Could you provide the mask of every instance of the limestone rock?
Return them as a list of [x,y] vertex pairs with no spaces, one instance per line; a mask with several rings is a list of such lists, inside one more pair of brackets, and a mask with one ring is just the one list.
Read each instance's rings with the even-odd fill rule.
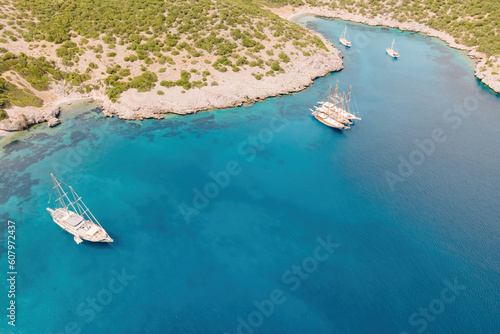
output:
[[56,118],[57,117],[53,117],[49,119],[47,124],[48,124],[49,127],[54,127],[61,123],[60,119]]

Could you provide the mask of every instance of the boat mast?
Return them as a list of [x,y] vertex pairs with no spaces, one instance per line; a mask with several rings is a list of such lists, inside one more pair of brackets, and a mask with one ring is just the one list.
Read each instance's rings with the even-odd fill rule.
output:
[[69,186],[69,188],[71,191],[73,198],[74,198],[74,202],[72,203],[76,204],[77,212],[79,214],[82,216],[85,214],[85,210],[83,208],[80,204],[81,199],[71,186]]
[[87,218],[88,219],[92,221],[98,225],[102,228],[102,227],[98,221],[91,212],[88,208],[83,201],[81,197],[78,196],[78,195],[70,185],[69,187],[70,189],[74,198],[75,198],[75,202],[73,202],[77,205],[78,209],[78,213],[82,216],[86,216]]
[[[59,196],[60,197],[56,200],[60,202],[60,203],[62,207],[66,209],[70,206],[71,206],[76,213],[76,209],[64,190],[61,185],[58,179],[51,173],[51,176],[55,185],[53,188],[57,189]],[[68,202],[68,205],[64,200],[65,198]]]
[[337,106],[337,102],[338,96],[337,98],[338,85],[338,81],[337,81],[335,89],[334,102],[334,111]]
[[325,105],[327,112],[328,110],[327,114],[331,114],[331,104],[330,106],[331,102],[331,92],[332,88],[330,85],[329,90],[329,94],[328,103],[329,104]]
[[349,88],[348,99],[347,97],[346,108],[346,112],[349,112],[349,106],[351,91],[351,85]]
[[344,106],[345,96],[345,92],[342,92],[341,108],[342,111],[345,111]]

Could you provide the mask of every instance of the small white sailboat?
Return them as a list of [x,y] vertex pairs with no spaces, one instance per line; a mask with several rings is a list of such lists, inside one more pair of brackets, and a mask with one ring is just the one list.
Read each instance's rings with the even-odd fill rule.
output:
[[95,242],[113,242],[113,240],[107,233],[90,211],[79,196],[76,193],[70,185],[69,187],[73,200],[68,197],[68,193],[64,190],[59,180],[52,174],[51,175],[59,197],[56,201],[59,202],[59,207],[54,209],[47,208],[55,223],[57,224],[66,231],[74,236],[74,240],[78,245],[84,240]]
[[395,41],[394,38],[390,46],[386,48],[386,53],[390,56],[397,59],[398,57],[399,59],[399,53],[397,51],[395,47]]
[[347,30],[347,26],[346,26],[343,32],[339,38],[339,42],[343,45],[347,47],[351,47],[352,45],[350,41],[348,39]]

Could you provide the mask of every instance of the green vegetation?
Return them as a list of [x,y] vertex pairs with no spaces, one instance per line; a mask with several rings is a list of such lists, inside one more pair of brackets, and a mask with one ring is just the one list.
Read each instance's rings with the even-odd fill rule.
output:
[[[80,45],[88,44],[89,39],[99,40],[113,48],[117,42],[135,53],[125,57],[126,61],[142,60],[147,65],[155,63],[175,65],[173,59],[162,52],[170,52],[172,56],[184,54],[187,58],[203,56],[207,52],[212,55],[229,57],[237,50],[248,50],[253,53],[265,50],[262,40],[271,40],[266,34],[266,30],[281,42],[305,40],[304,44],[313,48],[326,49],[322,42],[303,28],[279,17],[261,8],[259,1],[225,0],[214,1],[208,0],[195,1],[183,0],[126,0],[122,1],[100,0],[70,0],[56,3],[52,0],[13,0],[14,7],[26,18],[30,13],[38,20],[20,20],[19,28],[25,41],[45,41],[63,44],[57,50],[57,55],[63,59],[66,66],[72,66],[83,52],[70,38],[80,35]],[[102,44],[92,49],[99,54],[103,52]],[[108,52],[107,57],[116,57],[116,52]],[[300,1],[290,1],[296,5]],[[272,50],[267,50],[267,54],[272,54]],[[275,4],[285,4],[279,1]],[[223,72],[225,67],[219,67]]]
[[[11,41],[23,40],[30,43],[26,50],[46,48],[49,57],[59,57],[57,63],[63,65],[64,71],[57,67],[55,61],[46,57],[35,58],[22,53],[13,55],[5,48],[0,48],[0,75],[7,71],[14,71],[31,86],[24,89],[9,79],[3,79],[2,106],[26,104],[35,106],[40,103],[30,89],[37,90],[48,90],[52,81],[60,81],[80,92],[88,92],[98,88],[99,73],[105,77],[106,93],[115,102],[123,91],[134,88],[141,92],[153,89],[159,81],[157,74],[165,73],[167,68],[188,65],[177,80],[160,82],[163,87],[181,86],[184,90],[218,84],[211,80],[207,65],[220,72],[236,72],[253,67],[273,75],[284,72],[283,65],[291,60],[292,54],[281,51],[285,45],[298,42],[302,51],[311,54],[327,49],[320,39],[306,29],[288,21],[262,8],[263,1],[225,0],[121,0],[11,0],[0,2],[0,41],[8,48]],[[95,58],[81,73],[76,67],[69,69],[81,61],[87,61],[89,55]],[[289,1],[270,1],[277,5],[291,4],[299,5],[301,0]],[[122,60],[118,54],[124,49],[128,50]],[[155,74],[151,69],[157,69],[159,65],[164,65]],[[260,80],[264,74],[256,74],[255,79]],[[123,60],[130,63],[130,69],[123,64]],[[192,69],[196,65],[201,66],[201,70]],[[136,76],[139,67],[142,73]],[[103,74],[103,66],[108,66]]]
[[[188,90],[192,88],[200,88],[207,85],[205,82],[199,80],[195,81],[190,81],[191,77],[191,73],[184,70],[182,71],[181,72],[181,78],[175,82],[171,81],[161,81],[160,85],[168,88],[170,87],[179,86],[183,87],[184,90]],[[210,73],[206,71],[206,72],[203,73],[204,78],[206,77],[205,73]]]
[[281,69],[278,62],[273,62],[271,66],[271,69],[274,71],[279,71]]
[[49,82],[52,80],[58,80],[64,78],[64,73],[55,68],[55,61],[48,62],[45,57],[36,58],[28,56],[22,53],[17,56],[11,53],[5,53],[0,59],[0,74],[9,70],[15,71],[22,77],[29,82],[32,87],[37,90],[47,90],[49,87]]
[[84,53],[78,48],[77,44],[71,41],[67,41],[61,45],[56,51],[57,56],[62,58],[66,63],[70,63],[72,60],[78,63],[79,59],[78,55],[80,55]]
[[81,74],[76,71],[75,72],[67,73],[64,74],[64,77],[67,83],[72,86],[79,86],[83,84],[83,83],[91,78],[88,74]]
[[108,97],[114,102],[118,99],[121,93],[131,88],[135,88],[140,92],[144,92],[149,91],[155,87],[155,83],[159,80],[155,73],[147,71],[138,76],[131,78],[131,80],[127,82],[122,80],[124,74],[130,75],[129,70],[128,72],[121,70],[119,65],[114,66],[116,67],[107,70],[107,73],[112,74],[106,78],[105,82],[108,87],[107,92]]
[[[130,45],[130,49],[153,52],[158,51],[165,47],[175,47],[180,51],[192,52],[194,57],[200,56],[203,50],[219,55],[228,55],[241,43],[246,48],[253,48],[259,44],[258,40],[267,39],[262,29],[266,27],[278,37],[283,35],[288,39],[301,39],[308,31],[261,8],[258,2],[235,0],[221,0],[217,1],[203,0],[198,1],[180,0],[126,0],[122,1],[100,0],[69,0],[62,2],[55,2],[51,0],[14,0],[13,2],[17,10],[25,14],[30,12],[37,18],[38,22],[20,20],[24,38],[36,41],[44,40],[58,44],[70,41],[72,31],[86,39],[101,39],[106,44],[115,44],[118,40],[126,45]],[[221,32],[231,30],[231,38],[225,37]],[[253,19],[262,19],[254,24]],[[191,44],[189,40],[196,41]]]
[[9,82],[2,78],[0,78],[0,121],[8,117],[4,109],[12,105],[21,107],[30,106],[41,107],[44,101],[34,95],[27,89],[21,89]]
[[291,60],[290,59],[286,53],[282,52],[280,52],[279,57],[283,62],[287,63]]
[[226,72],[227,71],[227,67],[224,66],[233,66],[232,62],[225,56],[223,56],[215,61],[212,65],[212,67],[218,71],[222,72]]
[[[276,8],[285,6],[289,5],[296,6],[304,5],[304,1],[300,0],[262,0],[258,1],[254,1],[261,4],[263,4],[269,7]],[[317,1],[307,1],[308,3],[313,2],[317,3]]]
[[261,80],[263,76],[261,73],[252,73],[252,74],[255,78],[257,80]]

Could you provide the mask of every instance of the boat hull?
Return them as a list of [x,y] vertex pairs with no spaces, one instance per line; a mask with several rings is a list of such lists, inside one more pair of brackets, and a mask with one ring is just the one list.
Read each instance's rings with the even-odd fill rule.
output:
[[346,47],[351,47],[352,45],[353,44],[349,41],[345,39],[341,38],[339,38],[339,42]]
[[386,49],[386,53],[393,58],[395,58],[395,59],[399,58],[399,54],[396,52],[390,49]]
[[346,128],[346,126],[339,122],[332,119],[328,117],[320,117],[321,113],[317,113],[319,114],[313,114],[314,117],[319,121],[325,125],[329,126],[330,127],[338,129],[342,129]]
[[[75,242],[81,243],[77,241],[79,239],[91,242],[105,242],[109,243],[114,241],[106,232],[103,228],[92,222],[88,220],[84,220],[81,216],[69,210],[60,208],[54,210],[47,208],[52,217],[54,222],[67,232],[75,236]],[[82,222],[76,227],[69,223],[70,218],[76,218],[81,217]]]
[[361,118],[357,116],[350,113],[344,111],[339,108],[334,106],[332,103],[328,102],[317,102],[324,107],[329,109],[336,113],[342,118],[350,121],[351,120],[361,120]]

